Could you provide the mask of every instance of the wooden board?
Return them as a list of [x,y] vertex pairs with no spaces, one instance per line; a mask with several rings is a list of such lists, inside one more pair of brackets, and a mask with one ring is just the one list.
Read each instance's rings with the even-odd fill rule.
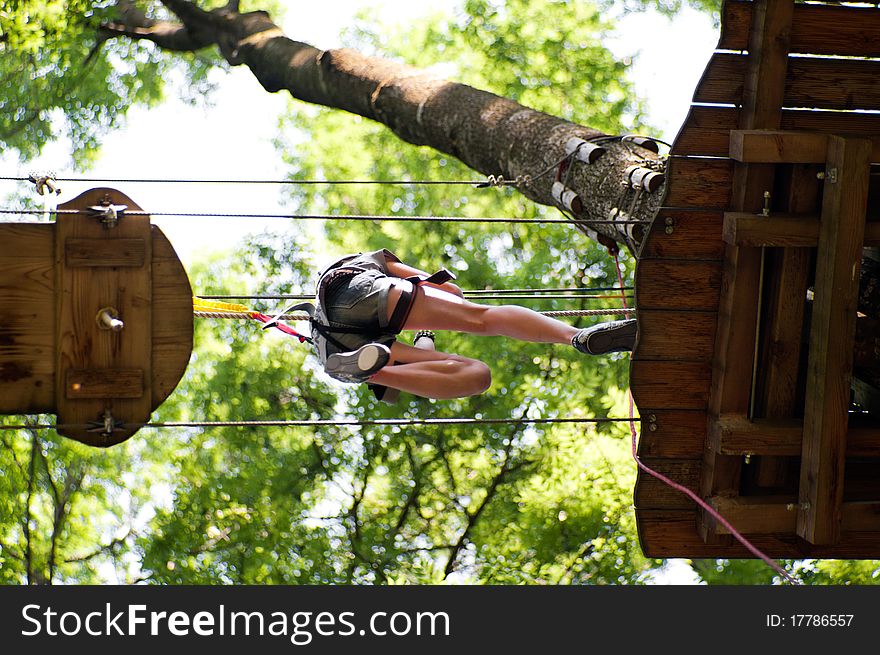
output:
[[718,262],[710,261],[664,260],[642,260],[636,272],[636,304],[639,310],[660,309],[683,311],[714,311],[718,304],[718,298],[721,276],[721,267]]
[[711,362],[714,348],[714,339],[717,317],[715,312],[697,311],[673,311],[640,309],[638,314],[640,334],[639,345],[639,358],[647,360],[663,360]]
[[[116,227],[108,228],[87,212],[80,214],[59,214],[55,225],[56,307],[56,385],[55,402],[60,434],[97,446],[109,446],[127,439],[148,419],[153,408],[150,386],[146,385],[140,398],[80,398],[66,390],[69,370],[139,369],[147,381],[152,377],[152,305],[150,220],[146,215],[124,215]],[[143,266],[91,267],[67,265],[68,239],[87,239],[108,241],[138,239],[145,245]],[[116,205],[125,205],[132,212],[140,209],[131,199],[115,190],[99,188],[88,191],[58,208],[84,210],[108,201]],[[107,307],[115,308],[124,324],[124,329],[118,332],[100,328],[96,320],[99,310]],[[106,411],[116,420],[124,422],[124,426],[108,435],[88,429],[89,422],[100,421]]]
[[[695,527],[697,512],[689,510],[637,510],[636,515],[640,543],[645,556],[661,558],[677,557],[706,558],[726,557],[731,558],[750,558],[754,557],[745,547],[733,540],[725,544],[707,544],[701,538]],[[750,540],[753,545],[772,558],[797,559],[815,557],[858,559],[874,559],[880,549],[880,532],[844,532],[840,543],[836,545],[814,546],[792,535],[753,535]]]
[[[862,57],[880,57],[880,28],[874,7],[845,7],[830,5],[814,5],[795,4],[790,39],[790,53],[802,53]],[[739,0],[726,0],[723,5],[722,32],[718,49],[743,50],[748,49],[748,42],[753,2]]]
[[728,209],[731,199],[730,190],[733,173],[733,163],[728,160],[694,158],[670,157],[667,173],[667,195],[664,201],[664,207],[673,208],[683,207],[707,209]]
[[193,349],[193,326],[192,289],[185,270],[171,244],[159,228],[153,224],[151,228],[152,250],[153,297],[152,350],[153,355],[152,372],[152,395],[154,406],[158,407],[176,387],[186,370]]
[[54,317],[54,227],[47,223],[1,223],[0,228],[0,414],[27,414],[46,413],[54,409],[55,364]]
[[635,403],[640,407],[656,407],[671,410],[705,410],[708,402],[708,389],[711,376],[711,364],[699,362],[642,361],[634,359],[631,366],[631,387]]
[[721,239],[723,212],[699,210],[662,208],[652,224],[638,256],[639,260],[652,259],[679,259],[720,261],[723,255],[723,243]]
[[[635,491],[634,498],[634,506],[638,509],[690,509],[696,506],[693,500],[687,495],[649,474],[643,472],[640,482]],[[685,459],[681,460],[665,458],[660,459],[642,458],[642,464],[695,493],[699,492],[701,463],[700,459]]]
[[814,304],[809,345],[810,349],[805,409],[798,521],[798,534],[813,544],[830,544],[839,541],[847,426],[852,368],[852,346],[855,329],[855,311],[867,199],[871,144],[865,140],[849,140],[829,137],[828,168],[838,168],[839,176],[837,183],[827,182],[825,190],[818,248]]
[[707,414],[700,410],[685,411],[660,409],[640,408],[641,422],[640,436],[638,444],[638,453],[640,457],[688,459],[701,454],[707,431]]

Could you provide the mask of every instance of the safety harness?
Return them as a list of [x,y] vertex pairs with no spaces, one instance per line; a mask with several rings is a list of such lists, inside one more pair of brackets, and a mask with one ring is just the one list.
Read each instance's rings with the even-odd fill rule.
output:
[[[308,314],[311,331],[311,342],[315,347],[320,363],[324,365],[329,355],[328,343],[342,352],[351,349],[337,339],[335,335],[346,334],[364,334],[366,329],[331,325],[325,311],[325,294],[333,282],[370,270],[376,270],[354,265],[343,265],[326,271],[320,276],[317,286],[317,305],[308,302],[297,304],[286,309],[274,319],[263,325],[264,329],[274,326],[283,314],[293,311],[303,311]],[[455,275],[444,268],[428,276],[411,276],[404,279],[412,284],[412,288],[402,290],[400,297],[386,327],[378,330],[376,336],[395,336],[402,330],[411,311],[417,287],[426,283],[439,285],[455,279]]]

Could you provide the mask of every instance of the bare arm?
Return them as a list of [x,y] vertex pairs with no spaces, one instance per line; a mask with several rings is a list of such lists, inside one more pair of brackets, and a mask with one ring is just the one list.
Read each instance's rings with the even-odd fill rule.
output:
[[[405,278],[412,276],[417,276],[428,277],[429,274],[421,270],[412,267],[399,261],[387,260],[387,266],[390,273],[396,277]],[[451,282],[447,282],[439,285],[433,284],[429,285],[442,290],[451,293],[459,297],[464,297],[461,288]]]

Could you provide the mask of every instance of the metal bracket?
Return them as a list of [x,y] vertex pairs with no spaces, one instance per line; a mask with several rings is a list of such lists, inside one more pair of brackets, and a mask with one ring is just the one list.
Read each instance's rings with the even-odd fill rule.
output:
[[123,216],[124,211],[127,209],[127,205],[116,205],[111,203],[109,198],[105,198],[101,205],[91,206],[88,208],[95,217],[99,218],[104,227],[109,229],[115,227]]
[[838,181],[838,170],[835,166],[824,171],[817,173],[817,178],[821,180],[826,180],[832,184],[836,184]]
[[115,431],[121,431],[124,426],[124,422],[115,420],[108,408],[104,413],[100,419],[96,421],[92,421],[87,424],[87,432],[98,432],[103,437],[110,437]]
[[37,173],[29,173],[28,180],[35,185],[37,193],[41,196],[45,194],[48,189],[49,194],[54,193],[58,196],[61,192],[61,188],[57,186],[57,181],[54,176],[54,173],[39,174]]

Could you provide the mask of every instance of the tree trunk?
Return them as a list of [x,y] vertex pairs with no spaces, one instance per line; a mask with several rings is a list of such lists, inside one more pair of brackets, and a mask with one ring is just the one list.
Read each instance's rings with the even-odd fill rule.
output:
[[[651,221],[655,215],[665,190],[664,164],[652,150],[620,139],[611,139],[595,130],[522,106],[515,102],[466,85],[442,80],[403,64],[364,55],[350,49],[322,50],[287,38],[265,12],[238,13],[238,1],[211,11],[202,10],[189,0],[161,0],[181,23],[153,20],[132,9],[130,3],[120,0],[121,21],[102,25],[102,36],[150,40],[165,49],[179,51],[216,45],[230,65],[246,65],[268,92],[286,90],[296,99],[340,109],[383,123],[402,139],[417,145],[426,145],[455,157],[483,175],[501,177],[535,202],[565,209],[570,216],[587,222],[578,225],[584,231],[609,246],[609,239],[636,250],[647,225],[623,221]],[[566,157],[575,144],[569,140],[596,141],[605,152],[592,164]],[[648,185],[635,186],[629,181],[635,166],[643,167],[635,179],[651,171],[659,172]],[[561,181],[570,192],[562,196],[560,186],[553,183]],[[580,147],[579,156],[591,147],[586,144]]]

